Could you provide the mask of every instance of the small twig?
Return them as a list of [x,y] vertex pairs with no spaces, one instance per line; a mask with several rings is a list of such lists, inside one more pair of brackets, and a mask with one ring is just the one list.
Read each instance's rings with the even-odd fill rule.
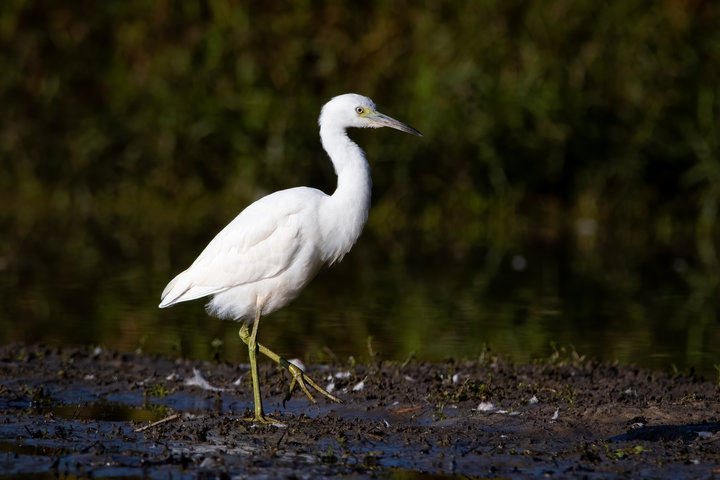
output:
[[381,436],[368,432],[364,432],[363,434],[367,437],[372,440],[379,441],[384,441],[384,440]]
[[284,430],[281,436],[276,445],[276,449],[279,449],[281,443],[285,436],[287,432],[287,430]]
[[415,406],[409,407],[394,409],[395,410],[390,410],[391,413],[397,414],[401,414],[410,413],[420,410],[422,407],[419,405]]
[[151,428],[156,426],[176,419],[180,417],[182,415],[178,413],[176,413],[160,420],[151,423],[145,426],[135,429],[134,432],[140,432]]
[[76,420],[79,410],[81,406],[80,401],[77,402],[75,410],[71,418],[71,420]]

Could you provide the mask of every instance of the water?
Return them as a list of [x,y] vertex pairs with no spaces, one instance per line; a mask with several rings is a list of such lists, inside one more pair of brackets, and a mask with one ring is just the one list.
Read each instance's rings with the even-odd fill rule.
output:
[[[718,322],[717,275],[707,274],[686,260],[656,252],[618,251],[608,259],[585,253],[569,244],[551,245],[536,243],[496,252],[481,248],[466,258],[449,260],[439,256],[393,262],[371,251],[370,242],[361,242],[342,263],[322,271],[297,300],[288,307],[262,320],[259,333],[260,341],[282,355],[314,362],[330,362],[333,357],[367,359],[370,355],[402,361],[412,357],[419,360],[475,358],[482,355],[500,355],[522,363],[557,355],[576,355],[664,370],[694,371],[715,379],[718,375],[720,332]],[[246,361],[246,350],[237,335],[238,324],[206,317],[201,300],[161,310],[156,309],[160,291],[180,266],[170,272],[150,272],[141,264],[126,263],[114,270],[68,268],[68,279],[40,278],[26,288],[13,288],[12,271],[0,278],[6,287],[0,323],[3,344],[15,341],[98,345],[119,350],[237,362]]]

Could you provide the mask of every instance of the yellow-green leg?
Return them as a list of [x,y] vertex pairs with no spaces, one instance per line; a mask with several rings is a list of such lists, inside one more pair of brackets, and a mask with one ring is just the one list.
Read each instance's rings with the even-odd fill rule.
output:
[[[290,372],[293,378],[286,399],[289,399],[296,384],[298,384],[312,403],[316,403],[315,399],[308,389],[308,385],[332,401],[338,403],[342,403],[342,400],[331,394],[321,387],[309,377],[298,367],[275,353],[263,345],[255,342],[254,335],[257,322],[255,322],[252,335],[249,331],[247,325],[243,325],[239,331],[239,335],[242,341],[250,347],[251,341],[255,344],[257,349],[266,356]],[[259,403],[256,398],[256,405]]]
[[256,339],[259,322],[262,310],[261,306],[259,306],[256,313],[253,325],[252,333],[248,336],[247,340],[243,340],[248,346],[249,359],[250,363],[253,387],[254,407],[255,416],[253,420],[264,423],[278,423],[264,415],[259,384],[259,379],[257,363],[257,358],[258,345]]

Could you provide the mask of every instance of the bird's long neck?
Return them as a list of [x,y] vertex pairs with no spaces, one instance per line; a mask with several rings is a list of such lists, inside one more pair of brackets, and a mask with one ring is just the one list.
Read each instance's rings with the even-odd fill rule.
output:
[[320,130],[320,134],[323,146],[333,163],[338,179],[337,188],[324,204],[320,214],[328,220],[321,221],[324,242],[331,247],[328,257],[324,260],[331,263],[341,259],[352,247],[360,235],[367,219],[370,206],[372,184],[369,165],[361,148],[348,137],[344,128],[337,128],[322,126]]

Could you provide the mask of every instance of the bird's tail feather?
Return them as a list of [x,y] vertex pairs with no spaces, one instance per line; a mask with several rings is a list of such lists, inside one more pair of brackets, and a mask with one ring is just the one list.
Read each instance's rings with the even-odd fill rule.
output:
[[184,278],[187,270],[177,275],[177,276],[167,284],[161,295],[161,301],[158,308],[163,308],[168,307],[177,303],[188,301],[215,294],[228,289],[226,288],[219,288],[215,286],[208,286],[196,285]]

